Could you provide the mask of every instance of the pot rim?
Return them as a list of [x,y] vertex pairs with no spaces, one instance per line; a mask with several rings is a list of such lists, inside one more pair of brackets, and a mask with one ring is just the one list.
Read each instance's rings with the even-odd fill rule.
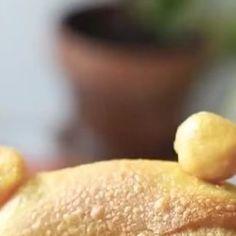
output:
[[112,4],[103,4],[100,6],[88,6],[81,8],[77,7],[65,13],[59,25],[58,31],[64,38],[68,38],[74,41],[78,40],[79,41],[83,40],[85,42],[105,48],[119,49],[135,51],[147,51],[153,53],[160,53],[164,52],[166,54],[171,53],[176,53],[187,54],[201,51],[206,46],[205,40],[199,35],[195,39],[193,38],[185,40],[180,44],[174,45],[169,44],[165,45],[160,45],[157,41],[153,40],[145,42],[134,41],[130,42],[129,41],[125,42],[114,39],[108,39],[110,38],[96,36],[90,33],[86,29],[82,29],[81,26],[75,30],[70,23],[71,20],[73,20],[73,17],[81,18],[93,13],[106,10],[107,12],[111,11],[121,11],[121,7],[120,4],[114,3]]

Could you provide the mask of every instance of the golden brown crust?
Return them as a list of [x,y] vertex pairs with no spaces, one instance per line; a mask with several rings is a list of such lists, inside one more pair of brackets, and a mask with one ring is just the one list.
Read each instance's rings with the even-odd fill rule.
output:
[[1,146],[0,147],[0,206],[2,206],[13,194],[24,181],[26,178],[26,172],[25,163],[20,153],[19,153],[14,149]]
[[0,210],[0,235],[9,236],[39,236],[43,235],[50,236],[67,236],[71,235],[78,236],[121,236],[176,235],[200,235],[201,230],[205,230],[210,235],[228,235],[219,233],[224,232],[231,236],[236,230],[236,188],[229,186],[221,186],[211,185],[186,174],[179,168],[177,163],[153,161],[133,161],[125,160],[118,161],[103,162],[55,172],[39,174],[22,187],[15,197]]
[[182,233],[178,233],[173,235],[174,236],[234,236],[236,235],[236,231],[234,230],[230,230],[219,228],[213,228],[215,229],[209,228],[199,228],[201,229],[193,230],[188,230]]

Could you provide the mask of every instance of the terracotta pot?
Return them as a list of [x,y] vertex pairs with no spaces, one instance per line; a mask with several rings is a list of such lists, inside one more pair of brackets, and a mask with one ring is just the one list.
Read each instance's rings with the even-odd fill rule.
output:
[[178,45],[166,48],[146,39],[139,41],[134,39],[127,41],[110,37],[96,34],[96,24],[101,21],[105,30],[111,31],[112,27],[110,23],[117,19],[117,8],[102,8],[78,12],[69,15],[63,22],[61,30],[59,43],[61,60],[68,73],[68,80],[75,99],[74,116],[70,123],[70,128],[63,134],[63,149],[68,151],[74,156],[78,155],[86,157],[81,162],[114,157],[160,157],[173,158],[173,152],[172,145],[176,128],[179,123],[186,94],[195,75],[201,66],[204,51],[201,43],[194,42]]

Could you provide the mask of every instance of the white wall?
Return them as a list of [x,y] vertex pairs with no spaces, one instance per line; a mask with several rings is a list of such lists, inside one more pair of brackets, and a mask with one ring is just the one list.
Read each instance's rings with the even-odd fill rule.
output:
[[53,138],[54,132],[64,113],[60,111],[65,109],[67,102],[66,91],[63,85],[62,76],[57,70],[53,57],[53,48],[55,40],[54,35],[55,24],[58,11],[65,8],[75,1],[53,0],[44,1],[40,0],[0,0],[0,27],[1,31],[0,36],[0,143],[17,147],[27,153],[40,155],[42,156],[51,155],[55,149]]
[[0,0],[0,106],[0,143],[17,147],[32,156],[36,155],[45,156],[51,155],[55,152],[54,133],[64,116],[63,110],[67,109],[67,92],[63,83],[62,74],[57,67],[53,57],[53,50],[55,42],[55,32],[56,20],[64,10],[73,6],[73,4],[79,5],[96,4],[106,2],[112,0],[10,0]]

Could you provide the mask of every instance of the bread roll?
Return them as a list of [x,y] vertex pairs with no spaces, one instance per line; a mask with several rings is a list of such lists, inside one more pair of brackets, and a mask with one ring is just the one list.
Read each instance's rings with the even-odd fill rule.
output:
[[226,184],[221,186],[208,183],[200,180],[182,171],[177,163],[145,160],[122,160],[102,162],[48,173],[41,173],[32,178],[19,189],[15,194],[0,210],[0,236],[150,236],[159,235],[194,236],[198,235],[231,236],[236,235],[236,187]]

